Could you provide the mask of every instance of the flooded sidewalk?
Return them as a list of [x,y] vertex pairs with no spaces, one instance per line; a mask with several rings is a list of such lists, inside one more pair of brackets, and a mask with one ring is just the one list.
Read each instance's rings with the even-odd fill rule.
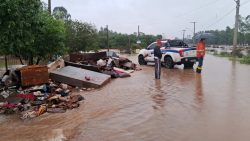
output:
[[[204,62],[204,69],[202,74],[196,74],[193,70],[171,69],[162,68],[162,73],[161,80],[154,80],[154,66],[150,65],[146,66],[141,66],[142,71],[134,72],[130,78],[120,79],[112,79],[110,84],[96,90],[80,92],[86,99],[79,108],[58,114],[45,114],[35,119],[23,121],[16,115],[0,116],[0,140],[29,140],[31,141],[52,140],[103,141],[184,141],[211,141],[215,140],[236,141],[248,141],[250,137],[249,131],[250,127],[250,113],[249,109],[250,103],[249,87],[250,79],[250,66],[230,61],[227,59],[206,55]],[[130,56],[130,59],[137,63],[137,56]]]

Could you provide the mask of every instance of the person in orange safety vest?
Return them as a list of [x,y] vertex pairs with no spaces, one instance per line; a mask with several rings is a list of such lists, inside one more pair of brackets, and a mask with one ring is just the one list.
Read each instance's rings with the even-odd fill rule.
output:
[[198,66],[196,70],[197,73],[201,73],[202,68],[203,64],[203,60],[205,55],[205,38],[201,38],[197,45],[196,49],[197,53],[198,62]]

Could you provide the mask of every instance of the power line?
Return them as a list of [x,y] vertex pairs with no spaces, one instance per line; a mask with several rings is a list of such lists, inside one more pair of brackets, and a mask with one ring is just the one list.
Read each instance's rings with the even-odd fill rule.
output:
[[249,7],[244,8],[246,7],[243,6],[247,6],[245,5],[249,4],[250,0],[248,0],[244,2],[241,4],[241,13],[243,13],[248,10],[249,12]]
[[240,5],[243,6],[250,2],[250,0],[247,0]]
[[210,2],[209,2],[197,8],[185,13],[186,14],[181,15],[181,14],[177,16],[180,17],[184,17],[184,16],[193,14],[193,13],[198,11],[202,9],[202,10],[206,7],[211,6],[209,5],[215,4],[221,0],[215,0]]
[[233,12],[236,8],[234,8],[232,9],[224,15],[219,19],[213,23],[206,27],[209,28],[215,25],[221,21]]
[[[206,27],[209,28],[210,28],[218,23],[228,16],[233,12],[235,12],[233,11],[237,8],[234,8],[232,9],[224,15],[219,19],[213,23]],[[250,0],[247,0],[245,1],[240,5],[243,6],[247,4],[250,2]]]

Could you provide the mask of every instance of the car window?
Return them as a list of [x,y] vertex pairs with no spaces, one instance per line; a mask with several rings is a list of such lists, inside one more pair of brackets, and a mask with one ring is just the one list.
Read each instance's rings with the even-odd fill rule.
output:
[[179,44],[179,41],[175,40],[171,40],[170,42],[169,40],[169,43],[171,47],[175,47],[179,46],[180,42]]
[[165,45],[165,47],[170,47],[170,43],[168,42],[166,42]]
[[156,43],[151,43],[153,44],[149,45],[147,49],[150,50],[155,48],[156,47]]
[[187,44],[180,40],[173,40],[169,41],[170,46],[173,47],[181,47],[179,48],[183,47],[187,47]]

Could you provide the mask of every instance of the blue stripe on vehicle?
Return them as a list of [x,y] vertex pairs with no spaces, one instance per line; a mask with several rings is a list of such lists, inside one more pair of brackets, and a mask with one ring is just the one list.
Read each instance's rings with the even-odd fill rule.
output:
[[189,49],[184,49],[184,53],[185,51],[196,50],[195,48],[191,48]]
[[[175,53],[179,53],[179,51],[178,50],[174,50],[164,49],[160,51],[163,53],[171,52]],[[190,48],[188,49],[183,49],[183,53],[184,52],[192,50],[197,50],[194,48]],[[154,54],[154,52],[151,52],[151,54]]]
[[180,53],[176,50],[161,50],[162,53],[171,52],[176,53]]

